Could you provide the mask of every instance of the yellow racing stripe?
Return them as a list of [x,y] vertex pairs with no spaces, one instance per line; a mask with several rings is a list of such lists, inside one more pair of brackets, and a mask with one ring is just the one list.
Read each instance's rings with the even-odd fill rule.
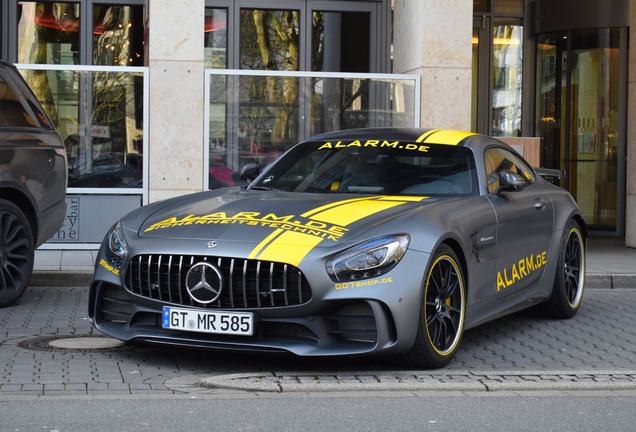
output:
[[[372,215],[381,211],[411,202],[415,202],[427,199],[423,197],[378,196],[339,201],[315,208],[301,215],[302,217],[343,227]],[[324,239],[321,237],[301,232],[277,229],[261,242],[250,254],[247,258],[281,262],[297,266],[308,253]]]
[[437,129],[424,134],[417,139],[416,142],[426,143],[433,144],[456,145],[468,136],[476,135],[478,134],[467,132],[451,130],[447,130]]
[[429,131],[428,131],[423,134],[419,137],[417,138],[415,142],[419,143],[423,142],[426,138],[438,131],[441,129],[434,129]]
[[332,203],[313,209],[301,214],[301,217],[309,217],[315,214],[330,208],[339,206],[347,203],[378,198],[376,197],[366,197],[362,198],[358,198],[345,200]]
[[427,199],[427,197],[417,196],[384,196],[379,198],[379,200],[384,201],[382,200],[393,201],[399,201],[416,202],[421,201],[425,199]]
[[253,251],[249,254],[248,259],[255,259],[259,252],[269,243],[276,237],[284,231],[285,230],[279,229],[277,229],[268,236],[260,243],[257,246]]
[[310,217],[309,219],[345,226],[376,213],[405,203],[404,202],[372,200],[365,200],[346,204],[328,209],[321,212]]
[[282,262],[297,266],[302,260],[316,245],[322,241],[321,237],[311,235],[292,231],[286,231],[275,239],[260,255],[259,259],[264,260]]

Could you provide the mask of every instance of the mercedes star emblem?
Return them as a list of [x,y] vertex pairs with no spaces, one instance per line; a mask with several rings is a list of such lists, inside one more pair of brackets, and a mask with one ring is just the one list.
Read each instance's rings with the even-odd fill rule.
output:
[[197,302],[204,304],[208,304],[218,300],[222,291],[222,276],[218,268],[209,262],[199,262],[191,267],[187,273],[185,282],[186,288],[191,298]]

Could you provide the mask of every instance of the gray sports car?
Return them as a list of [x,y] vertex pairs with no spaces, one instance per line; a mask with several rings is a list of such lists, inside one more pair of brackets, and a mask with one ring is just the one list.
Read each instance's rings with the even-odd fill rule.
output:
[[[163,201],[135,210],[116,223],[101,245],[90,290],[89,318],[97,329],[116,338],[222,349],[285,352],[306,356],[333,355],[394,354],[412,366],[432,368],[446,365],[457,351],[463,330],[531,306],[549,317],[571,318],[580,307],[584,287],[586,228],[581,212],[567,191],[545,181],[510,147],[493,138],[469,133],[436,129],[361,129],[323,134],[295,146],[257,176],[248,187],[209,191]],[[247,166],[243,174],[249,177],[257,168]]]

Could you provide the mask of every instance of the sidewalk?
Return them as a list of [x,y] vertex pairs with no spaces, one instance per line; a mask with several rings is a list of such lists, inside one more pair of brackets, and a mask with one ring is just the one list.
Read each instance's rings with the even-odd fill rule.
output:
[[27,294],[14,305],[0,310],[0,401],[16,397],[125,395],[138,396],[228,394],[250,392],[402,391],[511,392],[534,391],[577,392],[602,389],[610,394],[636,393],[636,334],[633,330],[636,326],[636,288],[636,280],[636,249],[624,248],[622,239],[592,238],[588,250],[588,287],[597,288],[587,291],[582,308],[572,320],[543,319],[523,314],[514,314],[466,331],[455,359],[444,369],[416,371],[405,369],[383,358],[301,358],[292,356],[214,352],[131,343],[125,344],[102,335],[90,326],[87,315],[88,291],[95,251],[38,251],[34,275]]
[[625,247],[625,242],[623,238],[605,237],[590,237],[588,240],[586,280],[585,288],[636,288],[636,249]]
[[[602,237],[591,237],[588,241],[586,281],[586,288],[636,288],[636,249],[625,247],[624,238]],[[78,281],[89,281],[97,254],[97,250],[36,250],[33,279],[31,284],[41,286],[45,284],[51,285],[68,281],[75,286]]]

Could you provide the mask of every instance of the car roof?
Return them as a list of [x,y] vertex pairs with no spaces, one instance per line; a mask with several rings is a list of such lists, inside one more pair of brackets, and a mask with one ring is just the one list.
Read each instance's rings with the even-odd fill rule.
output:
[[438,144],[466,146],[477,147],[494,144],[505,144],[493,138],[475,133],[447,129],[425,128],[361,128],[359,129],[351,129],[321,134],[310,138],[309,141],[319,141],[342,140],[356,139],[379,140],[390,140],[411,141],[415,143]]

